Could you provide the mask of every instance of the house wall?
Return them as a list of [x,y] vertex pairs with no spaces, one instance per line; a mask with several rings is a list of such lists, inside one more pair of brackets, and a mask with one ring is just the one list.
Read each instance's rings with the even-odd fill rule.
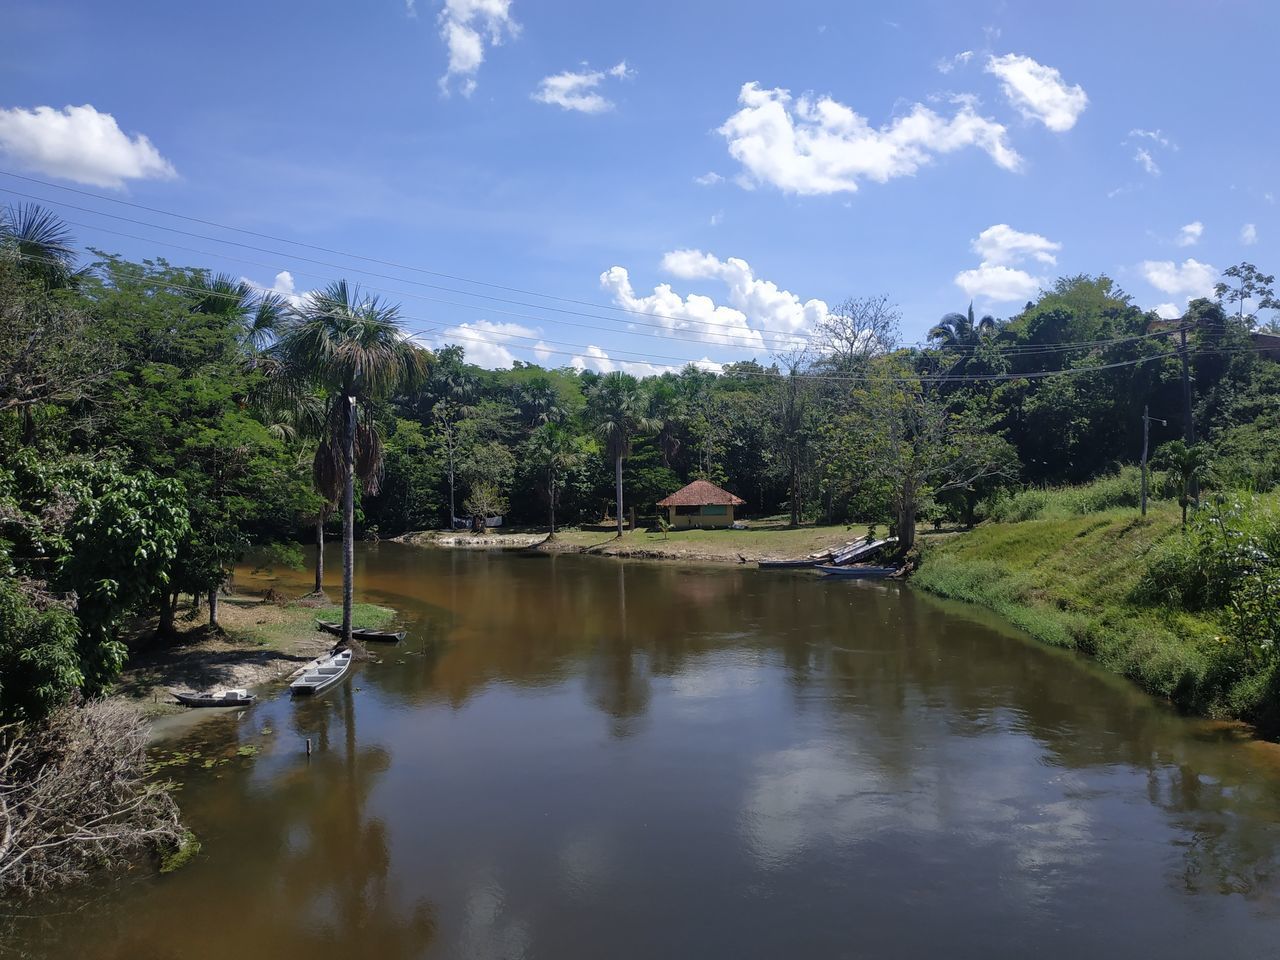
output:
[[726,528],[731,526],[734,521],[734,507],[730,505],[721,507],[711,506],[704,506],[700,508],[698,513],[679,513],[677,508],[671,507],[667,508],[668,520],[672,529],[695,529]]

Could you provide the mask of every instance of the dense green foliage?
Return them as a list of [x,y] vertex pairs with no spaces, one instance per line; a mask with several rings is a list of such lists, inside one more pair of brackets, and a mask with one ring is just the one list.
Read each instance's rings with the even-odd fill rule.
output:
[[[121,623],[130,614],[158,615],[161,635],[170,625],[179,592],[214,599],[229,570],[250,547],[311,541],[343,524],[350,538],[447,526],[470,511],[543,528],[621,518],[632,509],[653,523],[656,501],[692,478],[707,478],[745,499],[748,515],[789,515],[792,521],[880,523],[910,544],[917,517],[939,524],[1040,518],[1069,522],[1103,509],[1136,507],[1144,406],[1168,425],[1152,425],[1153,497],[1184,500],[1193,515],[1199,491],[1270,490],[1280,479],[1280,365],[1255,350],[1250,335],[1263,324],[1251,309],[1271,308],[1270,279],[1245,265],[1228,272],[1218,301],[1194,300],[1181,325],[1142,311],[1107,277],[1065,277],[1008,320],[954,312],[935,323],[925,347],[900,347],[897,312],[884,296],[849,299],[804,339],[779,343],[772,357],[650,376],[515,364],[511,370],[485,370],[468,363],[461,346],[427,351],[400,337],[394,308],[340,281],[291,305],[233,278],[157,261],[131,263],[105,255],[83,268],[63,225],[37,210],[8,211],[0,225],[0,533],[5,568],[0,573],[0,712],[36,713],[84,688],[101,689],[121,666]],[[1197,444],[1178,445],[1184,429],[1179,333],[1186,331]],[[1229,600],[1232,620],[1268,616],[1260,574],[1254,596]]]

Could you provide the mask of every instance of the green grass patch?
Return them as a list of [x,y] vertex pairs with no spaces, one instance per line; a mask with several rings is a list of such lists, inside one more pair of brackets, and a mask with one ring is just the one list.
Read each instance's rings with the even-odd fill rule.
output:
[[1055,509],[1063,514],[1052,518],[983,524],[967,535],[952,537],[926,547],[914,584],[935,594],[986,606],[1042,642],[1088,654],[1108,669],[1132,680],[1151,693],[1168,699],[1183,710],[1214,717],[1256,719],[1270,710],[1275,671],[1239,657],[1238,646],[1224,643],[1225,619],[1222,609],[1183,610],[1175,595],[1155,592],[1146,583],[1150,560],[1177,550],[1182,534],[1178,509],[1166,503],[1155,504],[1145,519],[1132,509],[1110,509],[1095,513],[1075,512],[1083,497],[1063,497]]

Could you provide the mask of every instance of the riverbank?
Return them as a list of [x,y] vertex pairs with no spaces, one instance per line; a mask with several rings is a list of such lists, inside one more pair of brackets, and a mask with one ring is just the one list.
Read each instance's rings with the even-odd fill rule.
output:
[[1041,642],[1079,651],[1185,712],[1223,719],[1241,719],[1255,723],[1266,737],[1277,733],[1274,671],[1240,655],[1240,645],[1229,643],[1222,610],[1190,612],[1171,602],[1151,603],[1137,588],[1148,568],[1147,555],[1182,535],[1178,510],[1170,504],[1156,504],[1146,518],[1127,508],[1064,518],[983,524],[969,533],[939,539],[924,547],[921,567],[912,578],[913,585],[938,595],[977,604],[995,611]]
[[[295,600],[281,603],[248,596],[222,597],[219,606],[220,629],[210,629],[202,616],[189,621],[180,614],[175,625],[179,635],[171,641],[151,640],[131,654],[112,695],[152,718],[189,711],[172,700],[172,691],[229,687],[259,688],[284,678],[333,646],[334,637],[316,630],[316,619],[341,620],[341,606],[328,605],[313,606]],[[371,604],[356,604],[353,615],[356,627],[381,627],[395,618],[394,610]]]
[[800,558],[865,538],[868,531],[865,525],[804,526],[792,528],[780,521],[754,521],[745,529],[685,530],[653,533],[642,529],[624,532],[621,539],[608,532],[567,529],[558,531],[554,539],[548,540],[545,533],[536,533],[488,531],[479,535],[441,531],[418,531],[395,538],[399,542],[422,546],[467,549],[533,549],[540,552],[573,553],[624,558],[671,560],[717,563],[755,563],[761,560]]

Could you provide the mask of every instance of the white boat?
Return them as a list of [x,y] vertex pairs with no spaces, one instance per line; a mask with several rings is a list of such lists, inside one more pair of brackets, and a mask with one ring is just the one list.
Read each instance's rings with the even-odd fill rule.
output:
[[226,690],[199,692],[174,692],[175,698],[182,704],[192,707],[215,707],[246,706],[252,703],[256,697],[243,688],[235,688]]
[[352,655],[350,650],[342,650],[320,659],[307,666],[301,675],[290,684],[291,694],[296,695],[316,694],[339,682],[346,674],[351,666]]

